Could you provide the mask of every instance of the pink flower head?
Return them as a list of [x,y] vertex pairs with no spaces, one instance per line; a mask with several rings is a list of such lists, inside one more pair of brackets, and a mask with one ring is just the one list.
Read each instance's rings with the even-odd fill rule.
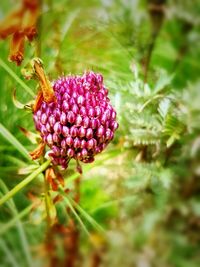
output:
[[103,150],[113,138],[118,125],[116,121],[116,112],[112,106],[108,97],[108,92],[103,83],[103,79],[102,75],[93,72],[89,72],[81,76],[75,76],[63,77],[54,82],[53,87],[56,100],[55,102],[47,103],[43,101],[39,109],[34,114],[34,120],[36,129],[39,131],[44,142],[50,147],[51,151],[49,154],[52,158],[53,164],[60,165],[64,168],[66,168],[69,161],[72,158],[86,163],[94,161],[94,156]]

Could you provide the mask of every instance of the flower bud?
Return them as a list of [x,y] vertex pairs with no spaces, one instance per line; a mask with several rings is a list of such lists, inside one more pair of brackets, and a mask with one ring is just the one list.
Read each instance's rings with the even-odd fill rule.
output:
[[99,137],[102,137],[104,135],[105,131],[103,126],[100,126],[97,131],[96,135]]
[[81,94],[77,99],[77,103],[81,105],[84,105],[85,101],[85,99]]
[[72,106],[72,110],[74,114],[78,114],[79,113],[79,109],[77,104],[75,104]]
[[67,145],[71,147],[73,145],[73,141],[72,137],[68,136],[65,140]]
[[88,128],[90,121],[91,120],[87,117],[84,117],[83,122],[82,124],[84,128]]
[[76,137],[74,140],[74,148],[77,148],[75,149],[80,148],[81,143],[79,139],[79,138]]
[[47,117],[46,113],[43,113],[41,116],[41,122],[42,124],[46,124],[47,121]]
[[60,140],[58,134],[54,133],[53,134],[53,141],[54,143],[58,143]]
[[79,129],[79,137],[84,137],[86,134],[86,130],[82,125]]
[[70,134],[73,138],[74,137],[78,136],[78,132],[79,132],[78,128],[76,126],[72,126],[70,129]]
[[51,115],[49,118],[49,123],[52,128],[56,122],[54,115]]
[[84,147],[81,151],[81,155],[83,159],[87,157],[88,153],[88,152]]
[[50,144],[50,146],[53,145],[53,139],[51,134],[48,134],[46,140],[49,146]]
[[75,116],[73,112],[71,111],[69,111],[67,115],[67,118],[68,122],[72,124],[72,122],[73,124],[75,120]]
[[58,134],[61,134],[62,130],[62,128],[60,122],[56,122],[53,129],[54,129],[54,132]]
[[53,147],[52,145],[52,150],[55,155],[56,156],[60,156],[60,152],[61,152],[59,148],[58,147],[54,145]]
[[66,140],[64,138],[61,142],[61,147],[64,149],[66,149]]
[[87,147],[87,143],[84,139],[82,140],[81,141],[80,147],[82,148],[86,148]]
[[67,101],[65,100],[64,99],[62,106],[63,113],[64,111],[65,113],[69,111],[69,105]]
[[90,128],[89,127],[86,131],[86,137],[87,139],[91,139],[93,136],[93,130]]
[[76,117],[76,122],[75,122],[77,126],[81,126],[82,121],[82,117],[78,114]]
[[62,129],[62,134],[65,138],[66,137],[69,135],[69,128],[67,126],[63,126]]
[[74,156],[74,150],[71,148],[70,147],[67,151],[67,156],[71,158]]
[[65,125],[67,120],[67,117],[65,113],[63,111],[60,117],[60,121],[62,125]]

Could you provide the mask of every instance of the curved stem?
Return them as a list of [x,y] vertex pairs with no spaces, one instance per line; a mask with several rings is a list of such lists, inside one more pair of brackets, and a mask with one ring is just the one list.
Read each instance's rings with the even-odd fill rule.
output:
[[0,207],[3,204],[13,196],[19,191],[22,189],[35,178],[41,173],[49,166],[50,162],[50,160],[44,162],[40,167],[27,177],[21,182],[18,184],[6,194],[0,199]]

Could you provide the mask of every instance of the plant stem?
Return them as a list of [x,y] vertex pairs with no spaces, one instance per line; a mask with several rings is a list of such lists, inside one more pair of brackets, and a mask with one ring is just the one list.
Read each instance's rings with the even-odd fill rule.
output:
[[13,78],[24,88],[27,93],[33,97],[35,96],[34,92],[31,89],[31,88],[26,85],[15,73],[0,57],[0,66]]
[[17,221],[18,221],[29,213],[33,207],[33,204],[31,204],[20,213],[18,214],[11,220],[3,226],[2,227],[0,230],[0,235],[2,235],[7,232],[10,228],[14,227]]
[[16,136],[13,136],[0,122],[0,134],[10,143],[27,159],[30,161],[30,157],[28,152],[24,146],[14,137]]
[[41,166],[26,178],[12,189],[0,199],[0,207],[3,204],[13,196],[19,191],[22,189],[35,178],[41,173],[49,166],[50,162],[50,160],[49,160],[45,162],[41,165]]

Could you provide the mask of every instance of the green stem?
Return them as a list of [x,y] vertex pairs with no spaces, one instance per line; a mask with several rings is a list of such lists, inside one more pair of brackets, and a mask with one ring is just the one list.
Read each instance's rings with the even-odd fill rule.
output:
[[0,199],[0,207],[3,204],[13,196],[19,191],[22,189],[35,178],[41,173],[49,166],[50,162],[50,160],[49,160],[45,162],[41,165],[41,166],[26,178],[12,189]]
[[0,122],[0,134],[10,143],[27,159],[30,161],[31,158],[30,157],[28,152],[24,146],[14,137],[16,136],[13,136]]
[[7,223],[0,228],[0,235],[4,234],[5,233],[11,228],[16,225],[16,222],[23,218],[25,216],[30,212],[33,207],[33,204],[31,204],[20,213],[18,214],[12,219]]
[[34,92],[20,79],[10,67],[0,58],[0,66],[13,78],[24,88],[27,93],[33,97],[35,96]]

